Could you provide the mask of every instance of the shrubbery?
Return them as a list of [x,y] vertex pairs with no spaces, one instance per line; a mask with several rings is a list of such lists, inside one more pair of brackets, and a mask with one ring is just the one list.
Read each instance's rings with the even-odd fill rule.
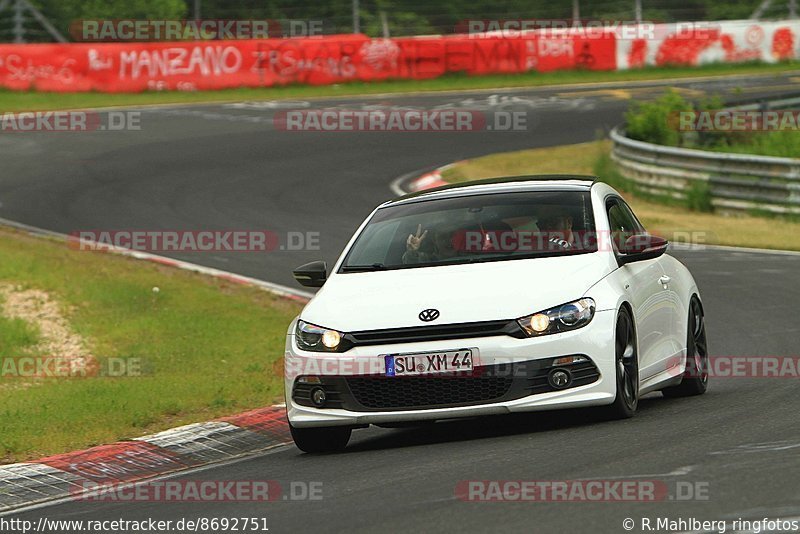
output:
[[668,90],[663,96],[654,101],[648,102],[635,102],[626,114],[626,135],[632,139],[669,146],[683,146],[681,133],[670,122],[671,117],[680,112],[694,110],[694,106],[675,91]]
[[[699,112],[719,110],[725,106],[718,97],[695,103],[687,100],[675,91],[670,90],[654,101],[634,103],[626,114],[626,135],[633,139],[662,145],[725,152],[752,154],[783,157],[800,157],[800,132],[790,130],[766,132],[758,131],[730,132],[710,132],[680,131],[678,127],[678,116],[680,112]],[[713,211],[712,196],[707,183],[698,182],[693,184],[686,192],[685,205],[693,210],[700,211]]]
[[662,145],[728,152],[787,157],[800,157],[800,132],[791,130],[767,132],[758,131],[742,132],[681,132],[678,128],[678,113],[685,112],[712,111],[721,109],[725,106],[719,98],[713,98],[695,103],[688,101],[675,91],[669,90],[655,101],[634,103],[626,114],[626,135],[633,139]]

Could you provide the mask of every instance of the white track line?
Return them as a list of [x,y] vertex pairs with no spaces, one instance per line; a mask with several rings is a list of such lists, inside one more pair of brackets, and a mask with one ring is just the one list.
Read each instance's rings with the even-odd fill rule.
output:
[[[203,472],[209,470],[228,466],[246,461],[264,457],[279,452],[287,447],[290,443],[278,443],[267,447],[263,450],[250,453],[246,453],[242,456],[227,460],[207,464],[195,467],[168,473],[150,478],[137,480],[128,484],[135,485],[150,483],[156,481],[167,480],[182,476]],[[83,502],[80,495],[75,495],[41,502],[7,511],[0,512],[0,517],[23,513],[35,510],[54,506],[70,502]]]

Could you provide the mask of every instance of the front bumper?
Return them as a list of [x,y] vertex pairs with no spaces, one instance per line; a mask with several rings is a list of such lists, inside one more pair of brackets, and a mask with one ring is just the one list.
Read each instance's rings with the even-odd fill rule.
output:
[[[615,313],[611,310],[597,312],[591,323],[579,330],[535,338],[518,339],[508,336],[501,336],[356,347],[343,354],[315,353],[299,350],[294,341],[294,335],[287,336],[285,369],[285,381],[288,418],[294,427],[311,427],[418,421],[610,404],[615,396],[614,325]],[[423,400],[406,407],[394,397],[397,381],[411,378],[382,378],[384,371],[383,355],[451,350],[471,347],[478,351],[474,364],[478,377],[429,376],[422,380],[410,379],[433,386],[428,394],[437,401],[432,405]],[[590,359],[599,376],[589,377],[568,389],[541,388],[543,366],[554,358],[584,354]],[[324,408],[315,407],[305,400],[309,386],[296,383],[297,376],[319,376],[323,387],[334,393]],[[491,390],[489,402],[465,393],[468,380],[482,381],[480,390]],[[364,393],[370,384],[382,386],[370,395]],[[449,387],[453,388],[453,399],[445,399]]]

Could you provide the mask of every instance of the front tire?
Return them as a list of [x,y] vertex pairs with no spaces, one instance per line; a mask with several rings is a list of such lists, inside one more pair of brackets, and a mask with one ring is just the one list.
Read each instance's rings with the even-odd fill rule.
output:
[[698,299],[694,296],[691,301],[687,334],[687,350],[686,369],[679,385],[663,389],[662,393],[665,397],[674,398],[701,395],[707,391],[709,375],[708,370],[708,356],[705,325],[703,310]]
[[613,419],[626,419],[634,416],[638,408],[639,394],[639,380],[638,355],[635,330],[631,313],[624,307],[619,310],[615,335],[616,396],[612,405],[607,407],[607,415]]
[[297,428],[289,424],[291,435],[295,444],[301,451],[308,453],[318,453],[335,452],[344,450],[350,438],[352,431],[351,427],[330,427],[308,428]]

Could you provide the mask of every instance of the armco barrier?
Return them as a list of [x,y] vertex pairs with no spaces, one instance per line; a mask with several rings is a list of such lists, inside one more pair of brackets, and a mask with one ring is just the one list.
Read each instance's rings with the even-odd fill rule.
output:
[[[613,143],[612,157],[624,177],[632,181],[645,192],[684,199],[692,184],[699,181],[707,183],[711,194],[712,204],[717,208],[736,211],[760,210],[782,214],[800,214],[800,159],[714,152],[665,146],[634,140],[625,136],[622,128],[618,127],[610,132]],[[800,98],[773,102],[772,108],[784,107],[800,101]],[[744,106],[737,109],[747,109],[753,106]]]
[[[149,90],[196,90],[268,86],[293,83],[319,85],[356,81],[376,81],[388,79],[426,79],[457,72],[473,75],[500,73],[543,72],[562,69],[617,70],[648,65],[687,64],[757,60],[772,62],[800,57],[800,20],[763,22],[745,21],[706,22],[692,30],[678,24],[651,25],[640,31],[534,31],[514,34],[490,33],[485,34],[371,39],[363,34],[284,39],[137,43],[130,42],[58,44],[0,45],[0,86],[16,90],[130,92]],[[644,37],[629,38],[630,33]]]

